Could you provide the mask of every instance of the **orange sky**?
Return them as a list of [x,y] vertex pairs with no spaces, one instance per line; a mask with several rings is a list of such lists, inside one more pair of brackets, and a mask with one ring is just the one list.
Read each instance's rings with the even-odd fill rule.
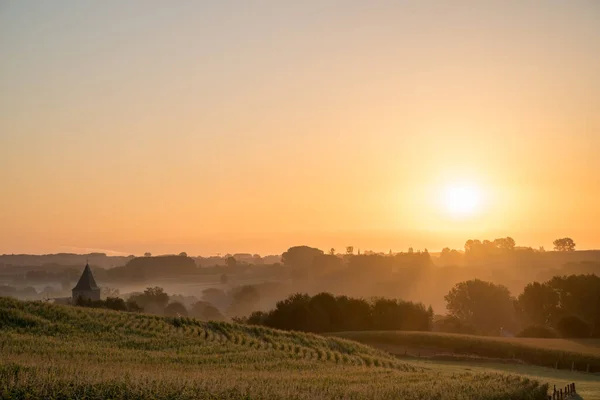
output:
[[[333,1],[251,3],[221,2],[55,2],[9,2],[0,4],[0,200],[0,253],[105,250],[130,254],[176,252],[207,255],[222,252],[279,253],[296,243],[339,249],[346,245],[384,251],[389,249],[461,247],[466,239],[512,235],[518,244],[550,247],[554,238],[570,235],[581,248],[600,248],[600,6],[592,1],[529,4],[497,2],[453,4]],[[484,196],[479,212],[459,218],[444,211],[444,188],[467,183]]]

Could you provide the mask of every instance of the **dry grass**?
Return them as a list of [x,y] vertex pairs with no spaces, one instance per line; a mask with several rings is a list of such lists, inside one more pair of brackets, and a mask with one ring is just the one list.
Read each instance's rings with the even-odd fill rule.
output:
[[262,398],[297,399],[332,398],[413,399],[545,399],[546,386],[524,377],[493,372],[477,373],[426,369],[401,362],[388,354],[348,340],[227,323],[205,323],[186,318],[169,318],[0,299],[0,398],[21,399],[29,398],[130,399],[203,399],[216,398],[239,399]]

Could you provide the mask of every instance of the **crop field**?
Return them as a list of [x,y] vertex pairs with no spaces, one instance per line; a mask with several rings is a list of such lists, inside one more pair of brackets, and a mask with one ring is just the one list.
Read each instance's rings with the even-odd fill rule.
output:
[[444,353],[465,354],[500,359],[515,359],[523,361],[529,364],[560,369],[574,369],[580,371],[596,373],[600,372],[600,340],[594,339],[547,339],[486,337],[469,335],[434,333],[426,332],[362,331],[360,332],[350,332],[332,333],[331,336],[350,339],[382,349],[394,354],[401,355],[405,352],[414,355],[418,353],[429,355]]
[[458,371],[403,362],[384,352],[348,340],[227,323],[202,322],[187,318],[170,318],[31,302],[0,298],[0,399],[71,399],[144,399],[212,399],[216,398],[235,399],[269,398],[290,399],[346,398],[353,399],[546,399],[547,386],[527,377],[494,371]]
[[573,382],[576,382],[577,393],[579,397],[573,397],[572,400],[580,399],[589,400],[600,400],[600,375],[562,370],[524,364],[484,362],[479,362],[472,360],[467,362],[461,361],[448,360],[444,361],[421,358],[407,361],[416,367],[429,368],[433,370],[443,369],[445,373],[454,373],[458,374],[466,372],[475,372],[486,373],[501,372],[518,374],[536,380],[543,382],[548,382],[560,389]]

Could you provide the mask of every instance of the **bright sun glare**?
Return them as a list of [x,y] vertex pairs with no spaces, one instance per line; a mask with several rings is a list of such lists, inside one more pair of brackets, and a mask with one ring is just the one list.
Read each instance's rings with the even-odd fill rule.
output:
[[459,218],[463,218],[471,216],[479,212],[482,206],[482,192],[478,187],[468,184],[461,184],[459,185],[451,185],[446,188],[443,194],[442,202],[446,213],[453,217]]

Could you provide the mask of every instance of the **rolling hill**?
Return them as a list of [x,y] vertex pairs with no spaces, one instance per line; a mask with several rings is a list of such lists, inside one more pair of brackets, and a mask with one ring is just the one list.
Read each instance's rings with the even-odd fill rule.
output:
[[0,397],[13,399],[36,398],[123,399],[136,398],[169,399],[212,399],[216,398],[237,399],[263,398],[298,399],[332,398],[415,399],[431,398],[444,399],[546,399],[547,386],[524,377],[501,373],[446,372],[405,363],[386,353],[349,340],[228,323],[203,322],[188,318],[174,318],[29,302],[0,297]]

